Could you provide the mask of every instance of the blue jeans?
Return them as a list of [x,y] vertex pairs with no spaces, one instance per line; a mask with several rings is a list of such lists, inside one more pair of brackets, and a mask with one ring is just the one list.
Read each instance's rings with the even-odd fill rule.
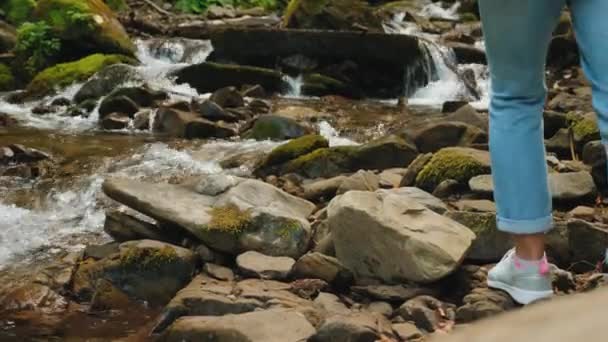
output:
[[[542,114],[546,97],[546,90],[544,73],[546,57],[552,33],[558,22],[567,0],[480,0],[479,4],[491,77],[490,132],[490,148],[497,209],[498,229],[515,234],[529,234],[545,232],[552,228],[552,208],[549,190],[543,136]],[[608,137],[608,0],[569,0],[569,6],[572,14],[575,33],[582,57],[581,63],[593,89],[593,104],[598,116],[598,123],[604,142]]]

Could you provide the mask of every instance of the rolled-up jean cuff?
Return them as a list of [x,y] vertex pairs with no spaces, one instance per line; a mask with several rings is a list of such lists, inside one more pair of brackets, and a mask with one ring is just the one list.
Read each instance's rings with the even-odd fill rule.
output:
[[553,219],[552,215],[551,215],[537,219],[527,220],[514,220],[497,217],[497,227],[499,230],[513,234],[532,234],[545,233],[553,228]]

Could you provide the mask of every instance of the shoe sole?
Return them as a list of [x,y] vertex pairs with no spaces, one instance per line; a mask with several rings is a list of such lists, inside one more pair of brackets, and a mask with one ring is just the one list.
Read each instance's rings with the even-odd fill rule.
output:
[[536,291],[524,290],[514,287],[502,282],[498,281],[487,280],[487,283],[489,287],[502,290],[506,292],[519,304],[526,305],[539,300],[551,297],[554,295],[553,291]]

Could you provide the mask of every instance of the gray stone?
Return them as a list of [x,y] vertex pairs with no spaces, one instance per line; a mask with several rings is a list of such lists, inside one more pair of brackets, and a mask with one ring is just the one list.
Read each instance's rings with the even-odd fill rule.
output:
[[577,219],[568,220],[568,238],[569,246],[573,261],[585,261],[593,263],[604,259],[607,247],[608,247],[608,226],[600,223],[592,223]]
[[[597,192],[593,179],[590,173],[585,171],[580,172],[562,173],[549,173],[548,179],[551,193],[553,199],[559,201],[573,201],[592,198]],[[470,189],[481,194],[491,194],[494,189],[493,181],[491,175],[481,175],[472,178],[469,182]]]
[[496,207],[495,203],[489,200],[460,200],[452,204],[460,211],[481,212],[489,212],[496,213]]
[[445,147],[460,146],[468,146],[477,143],[483,143],[487,142],[487,134],[477,127],[461,122],[450,122],[442,121],[430,125],[416,134],[414,139],[417,147],[422,153],[435,152]]
[[106,212],[106,217],[104,225],[104,231],[117,241],[123,242],[132,240],[147,239],[169,242],[177,242],[178,234],[161,229],[159,226],[144,221],[120,211],[116,210],[110,210]]
[[352,191],[335,198],[328,206],[328,218],[337,257],[343,264],[354,272],[356,277],[380,279],[388,283],[393,283],[408,280],[419,282],[432,282],[444,277],[456,269],[470,247],[475,235],[469,229],[450,219],[437,214],[416,201],[392,191],[380,190],[376,193]]
[[337,314],[343,315],[347,315],[352,312],[347,308],[345,304],[341,302],[339,298],[335,295],[330,293],[321,292],[314,301],[314,306],[332,315]]
[[483,131],[488,131],[488,118],[478,113],[475,108],[468,104],[462,106],[453,113],[448,115],[446,118],[447,121],[462,122],[470,125],[475,126]]
[[229,189],[238,184],[242,179],[234,176],[222,174],[212,174],[203,177],[195,186],[195,191],[203,195],[216,196],[225,192]]
[[254,251],[250,251],[237,256],[236,263],[243,274],[249,275],[264,279],[281,280],[286,279],[289,275],[295,263],[294,259],[287,257],[277,257],[267,256]]
[[459,323],[467,323],[476,320],[488,317],[491,317],[516,307],[515,303],[507,293],[501,291],[484,288],[477,288],[463,298],[463,305],[457,309],[456,318]]
[[315,329],[302,314],[294,311],[284,310],[268,310],[234,315],[227,315],[220,317],[202,316],[184,317],[179,319],[167,329],[165,333],[161,336],[160,341],[169,342],[196,341],[233,342],[237,341],[260,342],[298,342],[305,341],[315,333]]
[[353,278],[352,272],[339,262],[336,258],[319,253],[314,252],[312,253],[308,253],[299,258],[294,267],[294,276],[302,278],[317,278],[333,284],[343,285],[350,284]]
[[455,311],[456,307],[452,304],[444,303],[430,296],[420,296],[409,300],[402,305],[397,311],[399,315],[407,321],[413,321],[418,328],[423,329],[429,332],[432,332],[440,328],[443,324],[454,320],[456,315]]
[[234,279],[234,275],[233,271],[229,268],[214,264],[210,263],[206,263],[203,268],[204,271],[211,276],[216,279],[226,281],[233,281]]
[[375,313],[380,314],[388,318],[392,317],[393,312],[393,308],[389,303],[376,301],[377,302],[372,302],[368,304],[366,308],[367,310]]
[[401,340],[406,341],[417,341],[422,339],[423,337],[422,333],[418,329],[415,325],[411,323],[406,322],[402,323],[393,324],[392,327],[395,332]]
[[355,293],[376,300],[378,300],[401,304],[406,301],[415,297],[423,295],[434,295],[438,293],[435,289],[427,286],[423,287],[412,284],[403,284],[399,285],[378,285],[356,286],[351,287],[351,290]]
[[354,313],[350,315],[335,315],[325,320],[315,335],[308,340],[310,342],[334,342],[338,341],[351,342],[371,342],[394,338],[394,336],[390,322],[384,317],[378,314],[368,313]]
[[342,194],[352,190],[367,191],[374,191],[380,188],[380,184],[379,186],[380,179],[374,172],[361,170],[348,177],[342,181],[336,193],[338,194]]
[[448,209],[445,203],[438,198],[423,190],[419,188],[415,187],[400,187],[402,188],[387,190],[380,190],[379,193],[396,195],[404,199],[408,199],[417,202],[431,210],[439,214],[444,214]]

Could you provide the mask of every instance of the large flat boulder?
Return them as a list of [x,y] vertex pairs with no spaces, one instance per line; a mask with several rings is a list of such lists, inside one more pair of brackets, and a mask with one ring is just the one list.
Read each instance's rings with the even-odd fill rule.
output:
[[388,283],[397,283],[407,280],[419,282],[430,282],[435,281],[451,273],[460,264],[475,238],[475,234],[466,227],[427,208],[423,205],[409,198],[388,192],[365,192],[351,191],[332,200],[328,207],[328,221],[332,234],[338,260],[353,271],[357,277],[376,278]]

